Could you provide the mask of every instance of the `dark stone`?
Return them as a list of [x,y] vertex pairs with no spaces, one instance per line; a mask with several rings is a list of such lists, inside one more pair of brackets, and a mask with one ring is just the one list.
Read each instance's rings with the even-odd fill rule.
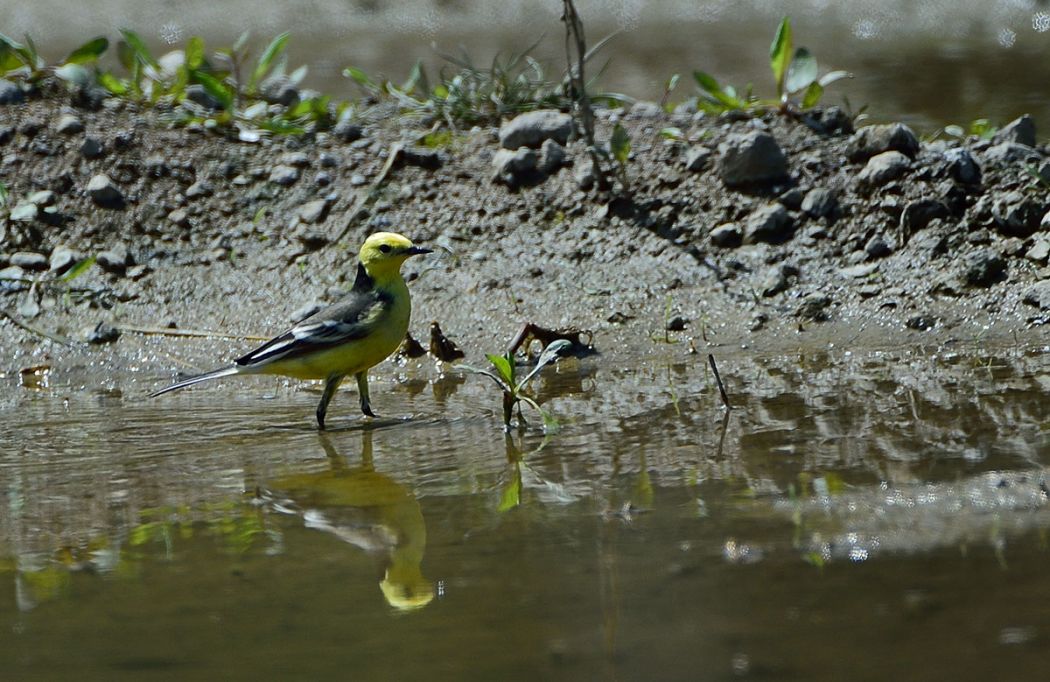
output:
[[754,132],[730,134],[719,147],[718,171],[724,183],[730,187],[735,187],[780,182],[788,180],[788,165],[786,157],[773,136],[764,132]]
[[112,325],[104,321],[100,321],[94,328],[90,330],[86,336],[86,341],[91,344],[99,345],[113,342],[119,339],[120,335],[120,331]]
[[801,210],[808,215],[814,218],[832,217],[838,211],[838,202],[836,194],[833,190],[822,188],[814,188],[807,193],[800,206]]
[[891,151],[895,151],[913,159],[919,151],[920,147],[918,139],[909,127],[900,123],[884,125],[873,125],[865,127],[859,130],[850,141],[847,151],[848,158],[855,163],[866,161],[875,156]]
[[727,223],[714,228],[710,233],[710,240],[713,245],[723,248],[735,248],[741,245],[743,241],[743,233],[739,225],[732,223]]
[[763,206],[757,209],[748,217],[744,235],[744,243],[753,244],[761,242],[775,244],[782,243],[790,239],[793,233],[794,221],[783,205],[778,203]]
[[521,114],[502,126],[499,132],[500,146],[505,149],[515,150],[521,147],[539,148],[545,140],[552,139],[563,145],[567,144],[573,128],[571,115],[554,110],[538,110]]
[[407,165],[414,166],[430,170],[435,170],[439,168],[443,165],[444,161],[441,153],[437,150],[421,147],[408,147],[403,150],[402,155],[403,160]]
[[911,235],[926,228],[933,219],[947,219],[950,214],[948,207],[940,201],[933,199],[922,199],[911,203],[906,207],[901,215],[900,222],[902,229],[906,235]]
[[1005,279],[1007,266],[1005,260],[995,251],[989,248],[985,248],[969,253],[964,260],[965,270],[965,280],[968,285],[979,287],[989,287],[996,283]]
[[1029,147],[1035,147],[1037,143],[1036,136],[1036,127],[1033,119],[1030,115],[1026,114],[1011,122],[995,133],[993,140],[994,143],[1011,142],[1028,146]]
[[817,322],[827,321],[830,317],[829,310],[833,300],[829,296],[821,294],[810,294],[804,298],[796,310],[796,316],[802,319]]

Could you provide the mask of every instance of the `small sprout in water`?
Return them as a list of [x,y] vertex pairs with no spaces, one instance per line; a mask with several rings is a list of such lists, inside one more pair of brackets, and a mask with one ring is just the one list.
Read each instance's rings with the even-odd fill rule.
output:
[[520,404],[525,402],[539,413],[544,423],[544,430],[550,432],[556,430],[558,423],[549,413],[542,409],[536,401],[524,393],[529,382],[547,365],[557,361],[560,352],[571,347],[571,341],[562,339],[551,342],[542,352],[536,364],[523,379],[517,380],[513,352],[509,351],[501,355],[486,355],[495,371],[464,366],[466,370],[486,376],[493,380],[502,392],[502,400],[504,427],[506,431],[510,432],[514,408],[518,406],[519,418],[519,428],[524,428],[526,423],[522,414]]

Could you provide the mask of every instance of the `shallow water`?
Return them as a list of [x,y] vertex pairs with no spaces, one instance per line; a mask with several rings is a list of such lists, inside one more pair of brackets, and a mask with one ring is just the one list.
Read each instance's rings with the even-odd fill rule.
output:
[[607,368],[600,357],[564,363],[544,374],[537,394],[562,422],[559,434],[501,434],[497,397],[477,377],[440,376],[427,365],[373,386],[373,405],[384,417],[368,425],[356,416],[352,391],[339,394],[329,414],[332,431],[320,436],[309,423],[317,393],[248,380],[141,402],[141,387],[93,394],[66,391],[60,381],[45,391],[25,389],[0,424],[0,679],[142,679],[342,678],[375,679],[889,679],[1017,679],[1043,670],[1050,631],[1048,560],[1050,433],[1050,347],[1022,349],[951,349],[761,357],[720,354],[720,368],[736,407],[725,421],[703,357],[668,349],[675,358]]
[[[847,96],[855,112],[865,105],[877,120],[905,120],[930,133],[949,122],[964,125],[983,116],[1000,125],[1023,113],[1032,113],[1044,130],[1050,125],[1050,102],[1044,85],[1050,80],[1050,4],[1045,0],[878,0],[874,2],[823,0],[660,0],[578,0],[591,45],[612,34],[614,40],[592,60],[592,74],[603,68],[599,89],[658,100],[673,73],[683,78],[671,101],[683,101],[697,92],[690,74],[699,68],[742,90],[750,83],[763,98],[773,96],[767,51],[780,18],[792,16],[796,44],[811,48],[825,71],[843,69],[854,73],[854,80],[833,84],[824,100],[839,105]],[[495,55],[519,53],[536,43],[533,53],[547,68],[549,79],[559,79],[565,64],[561,4],[552,0],[508,0],[498,3],[470,0],[298,0],[280,3],[260,3],[249,0],[94,0],[80,4],[57,0],[0,0],[1,31],[17,37],[28,31],[51,59],[57,59],[90,37],[101,34],[117,40],[119,26],[136,29],[159,54],[201,34],[211,46],[231,46],[243,31],[251,30],[259,51],[267,39],[287,29],[293,34],[289,49],[293,66],[306,63],[311,68],[307,83],[341,98],[359,94],[340,73],[350,65],[403,82],[416,60],[423,60],[433,77],[447,63],[441,56],[467,54],[477,66],[487,67]]]

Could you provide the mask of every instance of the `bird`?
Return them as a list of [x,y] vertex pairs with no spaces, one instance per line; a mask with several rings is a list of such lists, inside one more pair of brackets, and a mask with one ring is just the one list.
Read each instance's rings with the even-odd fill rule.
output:
[[303,380],[323,380],[325,384],[316,414],[319,429],[324,430],[328,406],[343,379],[351,374],[356,379],[362,413],[370,417],[376,417],[370,406],[367,371],[397,350],[407,333],[411,312],[410,293],[400,271],[402,264],[410,257],[429,253],[433,250],[414,245],[410,239],[392,232],[379,232],[371,235],[363,242],[358,255],[356,275],[352,290],[340,300],[308,317],[254,350],[236,359],[232,365],[191,377],[154,392],[149,397],[155,397],[208,380],[229,376],[262,374],[281,375]]

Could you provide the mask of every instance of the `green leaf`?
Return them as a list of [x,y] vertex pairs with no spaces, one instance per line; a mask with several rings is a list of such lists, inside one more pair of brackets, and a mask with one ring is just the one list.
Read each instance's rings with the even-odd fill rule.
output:
[[565,339],[559,339],[550,343],[541,353],[534,368],[529,372],[515,388],[515,394],[519,391],[540,371],[547,365],[558,360],[561,352],[571,347],[572,343]]
[[185,50],[185,65],[187,70],[194,71],[200,69],[204,62],[205,54],[205,46],[202,38],[198,36],[193,36],[188,40]]
[[693,71],[694,78],[700,87],[707,92],[713,95],[716,95],[723,92],[719,83],[713,76],[701,71]]
[[513,361],[505,355],[486,354],[486,356],[497,371],[501,379],[506,382],[508,387],[514,387],[514,370]]
[[84,259],[80,261],[64,274],[60,279],[65,282],[70,282],[91,268],[96,263],[96,258],[93,256]]
[[245,46],[250,36],[250,31],[246,30],[241,33],[237,40],[234,44],[231,51],[235,54],[240,52]]
[[228,110],[233,109],[234,99],[234,95],[233,90],[224,83],[210,74],[200,71],[194,71],[191,75],[193,80],[201,85],[209,95],[219,102],[223,109]]
[[818,82],[813,82],[807,88],[802,101],[802,107],[806,109],[814,107],[819,101],[823,95],[824,89]]
[[784,80],[791,60],[793,39],[791,26],[789,18],[785,16],[780,24],[770,49],[770,62],[776,83],[778,96],[782,96],[784,92]]
[[108,39],[104,37],[98,37],[82,45],[69,54],[64,61],[65,64],[85,64],[94,62],[108,49],[109,43]]
[[788,67],[784,83],[784,94],[793,93],[801,91],[816,82],[818,74],[818,65],[815,57],[807,48],[801,47],[796,50],[795,54]]
[[350,78],[362,86],[371,89],[375,87],[375,85],[363,70],[355,67],[348,67],[343,70],[343,76]]
[[684,140],[685,138],[683,131],[677,127],[667,127],[660,130],[661,137],[671,140]]
[[[130,51],[130,56],[136,61],[145,66],[149,66],[159,70],[159,65],[139,35],[129,29],[121,29],[120,31]],[[125,63],[125,67],[130,69],[130,65]]]
[[627,163],[631,148],[630,140],[625,128],[621,124],[617,123],[614,128],[610,141],[610,151],[618,163],[622,166]]
[[9,195],[7,187],[4,183],[0,182],[0,207],[3,207],[7,205]]
[[521,485],[522,484],[520,471],[516,465],[514,475],[511,481],[504,489],[502,493],[500,502],[497,508],[499,512],[503,513],[519,506],[520,505]]
[[286,47],[287,42],[290,36],[289,32],[284,32],[275,37],[266,48],[260,57],[255,69],[250,78],[248,87],[249,91],[254,91],[257,85],[266,75],[272,67],[275,60],[282,54]]
[[100,72],[97,77],[99,84],[113,95],[122,96],[127,94],[128,90],[128,81],[118,78],[110,72]]

